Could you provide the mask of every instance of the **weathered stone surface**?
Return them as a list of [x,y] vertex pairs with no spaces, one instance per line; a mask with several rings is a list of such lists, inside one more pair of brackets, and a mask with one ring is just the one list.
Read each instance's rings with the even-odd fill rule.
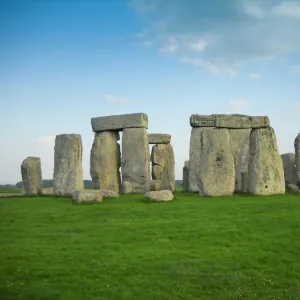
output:
[[268,116],[252,116],[251,119],[252,123],[251,127],[254,128],[265,128],[270,127],[270,121]]
[[192,128],[191,133],[190,141],[189,156],[189,163],[190,161],[189,168],[189,191],[192,192],[196,192],[198,191],[197,176],[199,173],[200,166],[201,144],[201,134],[204,129],[203,127],[201,128]]
[[53,190],[54,194],[59,195],[72,195],[75,190],[81,190],[85,187],[83,186],[82,163],[82,143],[81,136],[77,134],[64,134],[60,135],[57,135],[55,140],[54,157],[54,165],[53,186]]
[[248,193],[248,172],[242,172],[241,175],[241,179],[242,183],[241,192],[244,193]]
[[145,198],[151,201],[155,201],[162,202],[170,201],[174,199],[174,197],[171,191],[169,190],[162,190],[158,191],[151,191],[144,194]]
[[244,129],[251,128],[252,124],[251,120],[249,116],[237,116],[227,115],[229,116],[216,118],[216,120],[215,127],[219,128],[238,129]]
[[127,181],[123,181],[122,184],[122,192],[126,194],[127,193],[132,193],[133,191],[133,187],[131,182]]
[[231,195],[234,193],[235,183],[235,175],[233,155],[232,156],[230,145],[230,134],[228,129],[204,128],[201,134],[201,149],[199,173],[197,175],[198,188],[200,196],[222,196]]
[[194,128],[201,127],[215,127],[216,123],[216,119],[220,117],[225,117],[228,115],[222,114],[203,115],[196,114],[192,114],[190,117],[190,126]]
[[284,153],[286,154],[282,154],[281,157],[283,163],[285,182],[287,183],[296,184],[297,182],[297,176],[295,160],[295,154],[293,153]]
[[92,192],[88,190],[75,190],[72,194],[73,203],[80,204],[87,203],[85,204],[90,204],[99,202],[103,202],[103,197],[101,193],[99,192]]
[[[165,167],[161,175],[161,184],[160,189],[163,190],[170,190],[170,176],[168,170],[168,169],[169,168]],[[173,192],[175,190],[174,188]]]
[[131,114],[115,115],[110,116],[98,117],[92,118],[91,121],[92,128],[94,132],[111,131],[120,131],[126,128],[148,128],[148,116],[144,113],[135,113]]
[[232,154],[234,159],[235,169],[235,191],[238,192],[242,191],[242,172],[248,172],[248,168],[250,152],[249,148],[250,138],[251,129],[229,129],[230,137],[230,145]]
[[169,144],[171,141],[171,136],[170,134],[166,134],[150,133],[149,135],[148,133],[148,138],[149,144]]
[[51,187],[47,188],[42,188],[41,193],[44,195],[52,195],[53,193],[53,188]]
[[300,193],[300,190],[298,186],[294,184],[288,183],[290,184],[286,184],[286,191],[292,193]]
[[151,180],[150,183],[150,191],[157,191],[161,190],[161,180]]
[[277,140],[273,128],[269,127],[270,128],[252,129],[250,137],[250,157],[248,171],[249,180],[248,181],[248,185],[249,193],[256,195],[264,195],[281,194],[285,193],[284,173],[282,160],[278,151]]
[[189,180],[188,182],[189,178],[189,161],[185,161],[185,163],[183,169],[183,192],[188,192],[189,190]]
[[41,161],[40,158],[36,157],[28,157],[22,162],[21,167],[21,172],[23,184],[23,187],[25,194],[30,195],[36,195],[41,193],[42,177],[41,165]]
[[123,130],[122,141],[122,177],[123,181],[129,181],[132,185],[132,193],[139,193],[146,192],[150,190],[150,161],[149,148],[148,137],[146,129],[142,128],[127,128]]
[[300,132],[295,139],[294,143],[295,155],[296,175],[296,177],[297,185],[300,186]]
[[152,174],[152,179],[155,180],[161,180],[161,175],[163,171],[163,167],[162,167],[158,165],[152,164],[152,170],[151,168]]
[[[159,176],[154,179],[160,179],[162,180],[162,184],[161,189],[169,189],[173,192],[175,189],[175,159],[174,152],[173,148],[171,144],[158,144],[154,146],[153,146],[151,154],[152,166],[153,171],[157,170],[157,173],[160,172]],[[167,174],[164,178],[166,180],[168,180],[168,183],[163,180],[163,174],[165,172]],[[161,167],[162,168],[158,168],[154,166],[157,165]],[[162,172],[159,171],[162,170]]]
[[119,193],[121,188],[120,183],[120,171],[119,171],[121,163],[120,160],[121,155],[120,150],[120,146],[117,141],[119,133],[105,131],[96,134],[94,140],[91,151],[90,156],[90,173],[95,189],[104,189],[113,191]]
[[119,193],[117,193],[117,192],[105,189],[85,189],[85,191],[92,193],[96,193],[96,194],[100,193],[103,197],[104,198],[117,198],[119,197]]

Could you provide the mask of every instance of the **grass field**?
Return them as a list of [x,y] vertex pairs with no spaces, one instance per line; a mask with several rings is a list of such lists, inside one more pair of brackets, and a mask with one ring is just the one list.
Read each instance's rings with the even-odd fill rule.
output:
[[72,205],[70,198],[41,197],[23,198],[0,198],[0,228],[1,232],[0,255],[0,299],[49,300],[137,299],[163,300],[176,299],[218,300],[227,299],[300,299],[300,198],[296,195],[290,195],[267,197],[253,197],[239,196],[220,198],[200,198],[195,194],[176,193],[176,200],[166,203],[145,203],[142,195],[124,195],[116,200],[108,200],[102,203],[93,205]]
[[17,188],[0,188],[0,193],[21,193],[21,189]]

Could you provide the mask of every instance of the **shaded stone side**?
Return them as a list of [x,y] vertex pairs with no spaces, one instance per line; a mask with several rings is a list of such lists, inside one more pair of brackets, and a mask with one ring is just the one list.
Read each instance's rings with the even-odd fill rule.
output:
[[[143,128],[127,128],[123,130],[122,141],[122,180],[125,181],[130,182],[132,186],[132,193],[142,193],[146,192],[150,190],[150,161],[149,146],[148,139],[147,130]],[[126,190],[124,188],[123,192],[127,192],[127,187]]]
[[199,173],[197,173],[197,182],[200,196],[225,196],[234,194],[235,184],[235,172],[233,156],[231,152],[230,143],[230,134],[228,129],[206,128],[201,132],[201,149]]
[[57,135],[55,140],[54,155],[54,165],[53,186],[53,190],[54,194],[59,195],[72,195],[75,190],[82,190],[84,187],[83,183],[82,164],[82,143],[81,136],[77,134],[64,134],[60,135]]
[[41,194],[42,190],[42,179],[41,162],[40,158],[36,157],[28,157],[22,162],[21,167],[21,173],[23,184],[23,190],[26,195],[36,195]]
[[185,161],[185,163],[183,169],[183,192],[188,192],[189,190],[189,161]]
[[248,185],[249,193],[256,195],[264,195],[281,194],[285,193],[285,188],[283,164],[278,150],[277,141],[274,130],[271,128],[252,129],[250,136],[250,157],[248,171]]
[[297,182],[297,176],[295,158],[295,154],[293,153],[284,153],[286,154],[282,154],[281,157],[283,164],[285,181],[286,185],[289,184],[296,184]]
[[117,132],[113,132],[105,131],[96,134],[94,140],[91,151],[90,156],[90,173],[95,189],[104,189],[113,191],[119,193],[121,188],[120,183],[120,173],[121,159],[120,146],[117,141],[119,135]]

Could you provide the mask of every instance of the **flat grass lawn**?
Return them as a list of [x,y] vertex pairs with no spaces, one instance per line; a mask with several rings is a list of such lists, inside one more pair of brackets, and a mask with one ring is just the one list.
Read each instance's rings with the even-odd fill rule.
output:
[[0,194],[3,193],[21,193],[21,189],[19,188],[0,188]]
[[300,299],[300,196],[290,195],[267,197],[253,197],[239,196],[220,198],[200,198],[195,194],[176,193],[176,200],[166,203],[144,203],[142,195],[124,195],[116,200],[109,199],[102,203],[93,205],[72,205],[70,198],[41,197],[23,198],[0,198],[0,228],[1,232],[0,255],[0,299],[44,300],[63,299],[77,300],[110,299],[117,300],[168,299],[208,299],[212,300],[229,299]]

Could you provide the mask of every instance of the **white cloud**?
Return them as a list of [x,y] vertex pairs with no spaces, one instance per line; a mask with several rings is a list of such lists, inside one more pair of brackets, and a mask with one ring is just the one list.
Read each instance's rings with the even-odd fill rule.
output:
[[204,51],[208,44],[209,43],[205,40],[199,40],[194,43],[191,43],[189,46],[190,49],[196,52],[202,52]]
[[242,1],[242,9],[245,14],[251,17],[258,19],[263,19],[265,16],[263,9],[258,5],[252,2],[248,1]]
[[128,103],[130,102],[128,98],[119,98],[113,95],[105,95],[105,99],[107,102],[114,103],[121,103],[123,104]]
[[290,67],[290,71],[293,73],[300,73],[300,65],[294,65]]
[[258,80],[257,81],[261,80],[261,74],[257,73],[252,73],[248,75],[250,76],[249,77],[254,80]]
[[173,53],[177,51],[178,47],[178,43],[176,38],[172,37],[170,37],[168,41],[168,44],[166,46],[159,49],[159,52],[169,53]]
[[285,1],[281,3],[272,7],[271,12],[273,15],[289,17],[300,18],[300,2],[298,1]]
[[54,148],[55,141],[55,137],[53,136],[42,136],[38,138],[34,141],[37,143],[43,146],[49,147],[53,146]]
[[250,103],[248,101],[242,100],[233,100],[229,102],[229,106],[232,113],[245,113],[249,110],[250,106]]

